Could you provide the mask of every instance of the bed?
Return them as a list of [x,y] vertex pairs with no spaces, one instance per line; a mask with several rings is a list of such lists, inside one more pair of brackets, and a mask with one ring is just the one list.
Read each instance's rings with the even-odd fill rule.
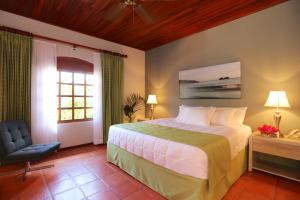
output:
[[107,145],[107,157],[108,161],[116,165],[138,180],[159,193],[168,199],[207,200],[216,200],[221,199],[230,187],[240,176],[246,170],[247,162],[247,153],[246,149],[248,138],[251,133],[250,127],[243,125],[222,126],[218,125],[208,126],[198,126],[178,122],[175,118],[161,119],[135,123],[116,125],[110,127]]

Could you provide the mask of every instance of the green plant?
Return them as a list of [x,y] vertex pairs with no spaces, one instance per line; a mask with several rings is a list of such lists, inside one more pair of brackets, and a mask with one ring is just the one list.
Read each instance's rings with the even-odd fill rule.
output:
[[127,97],[125,101],[124,112],[125,116],[127,117],[129,122],[131,122],[133,121],[133,117],[136,112],[142,108],[145,103],[145,99],[138,93],[132,93]]

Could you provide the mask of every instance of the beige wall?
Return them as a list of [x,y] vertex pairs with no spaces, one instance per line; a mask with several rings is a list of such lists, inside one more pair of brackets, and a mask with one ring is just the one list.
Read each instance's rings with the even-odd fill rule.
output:
[[[146,94],[153,93],[157,94],[159,103],[156,107],[156,116],[161,117],[176,116],[178,111],[178,105],[182,104],[193,105],[238,106],[248,106],[248,111],[245,123],[251,125],[253,129],[263,123],[273,123],[273,109],[263,107],[269,90],[286,90],[292,107],[289,109],[283,109],[282,112],[283,117],[281,125],[282,131],[286,132],[296,128],[300,128],[300,11],[300,0],[292,0],[287,2],[240,19],[194,35],[173,42],[146,52]],[[198,99],[190,100],[183,100],[179,99],[178,75],[179,70],[232,62],[241,60],[242,86],[242,98],[233,100],[202,100]]]
[[[132,48],[122,45],[86,35],[66,29],[51,25],[27,18],[6,12],[0,10],[0,25],[6,26],[30,32],[40,35],[61,40],[67,41],[92,47],[123,53],[128,55],[128,59],[125,59],[124,98],[132,92],[138,92],[141,94],[145,94],[145,52],[137,49]],[[69,123],[59,124],[58,129],[58,140],[62,143],[61,147],[67,147],[92,142],[93,137],[92,136],[93,129],[92,122],[76,122],[74,123]],[[93,52],[82,48],[78,48],[74,52],[72,46],[57,43],[57,56],[71,56],[86,60],[93,63]],[[137,115],[144,118],[144,110],[141,110]]]

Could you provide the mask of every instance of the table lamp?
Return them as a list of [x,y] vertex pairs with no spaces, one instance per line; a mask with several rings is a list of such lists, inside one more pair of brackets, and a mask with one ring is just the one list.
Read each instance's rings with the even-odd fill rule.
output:
[[150,104],[151,106],[151,118],[149,119],[153,120],[154,118],[154,104],[157,104],[157,100],[156,95],[152,94],[150,94],[149,96],[148,94],[147,104]]
[[[276,110],[274,116],[275,123],[275,127],[279,130],[279,127],[281,119],[281,115],[279,109],[279,107],[290,107],[290,105],[287,98],[286,93],[285,91],[270,91],[269,94],[268,98],[264,106],[269,107],[276,107]],[[279,132],[280,134],[280,131]]]

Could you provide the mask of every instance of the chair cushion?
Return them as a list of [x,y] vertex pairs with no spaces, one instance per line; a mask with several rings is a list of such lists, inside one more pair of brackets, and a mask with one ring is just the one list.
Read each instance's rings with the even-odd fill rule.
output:
[[30,161],[34,161],[40,159],[46,155],[58,149],[60,145],[60,143],[58,142],[51,142],[53,143],[45,144],[37,144],[31,145],[10,154],[4,158],[4,163],[7,164],[21,162]]
[[4,157],[11,153],[12,153],[32,144],[30,135],[25,123],[26,122],[20,121],[7,121],[5,122],[1,122],[0,125],[0,153],[1,157]]

